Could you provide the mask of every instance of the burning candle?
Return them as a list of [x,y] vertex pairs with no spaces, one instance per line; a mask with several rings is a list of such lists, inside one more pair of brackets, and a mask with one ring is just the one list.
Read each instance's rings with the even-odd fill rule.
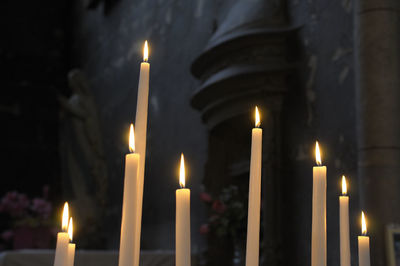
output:
[[138,179],[140,156],[139,154],[135,153],[135,143],[134,128],[132,123],[130,127],[129,145],[130,153],[126,155],[123,200],[121,230],[120,242],[119,261],[119,266],[133,266],[136,260],[136,254],[134,251],[136,234],[135,233],[137,218],[138,207],[137,196],[140,189],[138,183]]
[[72,244],[73,236],[73,221],[71,216],[68,226],[68,234],[70,242],[68,245],[68,257],[66,266],[73,266],[74,264],[75,252],[76,246],[73,242]]
[[315,150],[316,156],[316,160],[317,166],[313,167],[313,188],[312,211],[312,247],[311,266],[327,266],[327,255],[326,251],[327,249],[326,226],[326,191],[327,187],[326,178],[326,174],[327,170],[325,166],[321,166],[321,154],[318,142],[316,142]]
[[359,262],[359,266],[370,266],[370,242],[369,237],[365,234],[367,234],[367,227],[364,212],[362,212],[361,219],[362,231],[362,235],[358,237],[358,248]]
[[246,254],[246,266],[259,266],[259,245],[260,223],[260,219],[261,181],[262,150],[262,130],[260,127],[260,116],[257,106],[255,109],[255,128],[252,129],[252,140],[251,153],[250,170],[249,189],[248,212],[247,237]]
[[190,266],[191,262],[190,233],[190,189],[185,188],[185,172],[184,157],[181,153],[180,170],[180,175],[179,182],[181,188],[176,190],[176,266]]
[[139,161],[137,191],[135,202],[137,202],[137,208],[135,220],[135,230],[134,234],[135,240],[133,250],[135,260],[133,266],[139,266],[140,246],[141,228],[142,210],[143,194],[144,178],[145,168],[147,124],[148,108],[149,84],[149,77],[150,65],[148,62],[148,58],[149,50],[147,41],[145,41],[143,52],[143,61],[140,66],[140,72],[138,88],[137,102],[136,117],[135,121],[136,129],[136,134],[137,152],[142,159]]
[[69,213],[68,204],[69,203],[65,202],[63,210],[62,219],[62,232],[59,232],[57,235],[56,251],[55,253],[54,266],[65,266],[68,258],[68,252],[69,236],[67,231],[68,229],[68,223]]
[[345,176],[343,174],[342,179],[342,194],[339,198],[340,210],[340,256],[341,266],[351,266],[350,261],[351,261],[349,228],[349,198],[347,195],[347,185]]

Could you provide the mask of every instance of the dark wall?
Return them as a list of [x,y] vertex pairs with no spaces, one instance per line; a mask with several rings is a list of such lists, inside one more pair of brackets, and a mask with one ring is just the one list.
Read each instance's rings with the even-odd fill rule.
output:
[[[174,191],[177,187],[177,169],[180,151],[185,153],[190,171],[188,185],[192,190],[192,221],[193,251],[201,244],[197,228],[202,221],[201,206],[197,196],[202,182],[207,142],[206,128],[202,125],[198,113],[188,105],[197,84],[188,70],[194,58],[201,53],[207,42],[235,1],[199,1],[166,0],[136,1],[120,0],[110,9],[104,10],[104,3],[91,10],[85,9],[80,1],[76,1],[74,12],[74,66],[82,67],[88,75],[94,92],[100,113],[110,171],[110,192],[113,209],[110,226],[114,241],[109,244],[113,247],[118,246],[118,235],[122,193],[123,158],[127,150],[126,131],[135,114],[138,75],[142,44],[145,39],[149,39],[151,71],[149,109],[148,148],[144,201],[142,248],[174,248]],[[320,141],[323,151],[323,160],[328,168],[328,262],[338,264],[339,256],[338,221],[338,197],[340,193],[340,175],[348,174],[350,184],[352,236],[352,249],[356,250],[355,243],[358,227],[358,196],[356,180],[355,111],[353,61],[352,47],[353,19],[351,1],[306,1],[290,0],[288,6],[293,25],[300,26],[300,37],[298,45],[303,55],[286,97],[283,112],[284,151],[283,166],[284,174],[285,252],[296,255],[284,257],[287,265],[309,265],[310,257],[311,204],[313,152],[315,138]]]
[[58,147],[58,115],[57,94],[65,91],[66,85],[67,54],[66,45],[66,1],[46,1],[39,3],[32,1],[7,1],[0,2],[0,25],[2,36],[0,46],[0,75],[1,79],[0,116],[1,125],[0,138],[0,155],[2,174],[0,189],[1,194],[10,190],[17,190],[34,195],[40,195],[44,184],[50,184],[54,195],[60,189]]
[[299,260],[304,265],[310,265],[312,181],[312,168],[315,164],[314,150],[315,140],[319,140],[322,150],[322,159],[328,170],[327,218],[328,256],[328,264],[335,265],[340,264],[339,235],[339,220],[338,197],[341,192],[341,175],[346,175],[349,184],[352,261],[356,265],[357,257],[357,247],[356,243],[360,230],[359,193],[357,183],[357,165],[355,115],[355,102],[353,48],[353,10],[352,1],[303,1],[291,0],[288,5],[293,24],[301,26],[299,44],[303,52],[303,59],[298,69],[298,79],[292,80],[292,87],[287,96],[284,111],[284,157],[285,207],[287,227],[285,240],[290,250],[295,250],[295,256],[288,258],[288,265],[298,265]]

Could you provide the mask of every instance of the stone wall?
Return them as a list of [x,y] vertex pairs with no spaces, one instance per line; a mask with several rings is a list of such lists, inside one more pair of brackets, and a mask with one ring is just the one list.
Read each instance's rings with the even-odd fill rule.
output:
[[[189,169],[188,187],[192,188],[192,226],[193,248],[195,252],[203,245],[197,228],[204,219],[198,195],[203,178],[203,167],[206,159],[207,145],[207,131],[200,119],[200,114],[190,107],[190,100],[199,83],[190,75],[190,64],[204,49],[209,39],[223,21],[226,14],[235,1],[221,0],[216,1],[198,0],[194,1],[172,0],[129,1],[121,0],[116,2],[112,8],[105,10],[103,2],[93,9],[85,9],[81,1],[75,1],[73,25],[74,42],[72,51],[74,66],[83,68],[88,75],[94,92],[100,114],[111,180],[109,189],[111,201],[109,225],[111,239],[109,246],[115,248],[118,244],[122,192],[123,156],[127,151],[126,135],[129,123],[134,119],[138,73],[142,45],[145,39],[149,39],[151,71],[149,109],[148,150],[145,186],[142,243],[143,249],[174,248],[174,190],[178,187],[177,170],[180,151],[185,153]],[[340,176],[345,173],[349,178],[349,193],[351,197],[351,236],[354,263],[357,259],[355,242],[358,231],[358,197],[356,175],[355,105],[353,65],[353,9],[351,0],[335,1],[306,1],[290,0],[287,4],[292,26],[300,26],[298,43],[301,53],[301,60],[294,74],[289,80],[290,84],[283,106],[282,166],[283,174],[283,255],[281,259],[288,265],[310,265],[311,195],[314,140],[320,140],[323,151],[323,160],[328,167],[328,259],[330,264],[339,264],[338,213],[338,197],[340,193]]]

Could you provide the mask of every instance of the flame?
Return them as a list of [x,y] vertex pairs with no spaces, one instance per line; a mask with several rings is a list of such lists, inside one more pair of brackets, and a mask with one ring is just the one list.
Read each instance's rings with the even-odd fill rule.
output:
[[257,105],[255,108],[255,127],[259,127],[260,125],[260,116],[259,111]]
[[362,212],[362,220],[361,218],[362,222],[362,235],[366,235],[367,233],[367,226],[365,216],[363,210]]
[[129,143],[129,149],[131,153],[134,153],[135,151],[135,142],[134,127],[132,123],[130,126]]
[[316,141],[315,150],[316,162],[319,167],[322,164],[321,159],[321,155],[319,146],[318,141]]
[[146,62],[148,61],[148,53],[149,55],[148,43],[146,39],[144,46],[143,53],[143,61]]
[[342,195],[346,195],[347,193],[347,185],[345,176],[343,174],[342,179]]
[[179,181],[181,188],[184,188],[185,186],[185,173],[184,156],[182,152],[181,156],[180,165],[180,176]]
[[65,202],[63,210],[62,219],[62,231],[66,232],[68,229],[68,223],[69,213],[69,209],[68,202]]
[[73,221],[71,216],[69,221],[68,228],[68,233],[70,241],[72,242],[73,238]]

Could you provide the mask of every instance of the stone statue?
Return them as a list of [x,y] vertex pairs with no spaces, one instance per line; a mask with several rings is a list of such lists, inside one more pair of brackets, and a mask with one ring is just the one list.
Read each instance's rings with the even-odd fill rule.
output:
[[[83,72],[77,68],[69,72],[68,77],[69,85],[72,91],[71,97],[67,98],[63,96],[59,97],[62,112],[61,113],[60,148],[62,173],[63,177],[63,189],[67,199],[71,199],[71,205],[72,213],[79,217],[77,232],[81,237],[83,236],[87,245],[93,248],[93,243],[100,243],[99,239],[92,238],[99,235],[99,221],[104,220],[107,198],[107,190],[108,184],[106,160],[104,154],[100,125],[96,105],[93,97],[90,91],[88,82]],[[84,229],[79,234],[80,228]]]

